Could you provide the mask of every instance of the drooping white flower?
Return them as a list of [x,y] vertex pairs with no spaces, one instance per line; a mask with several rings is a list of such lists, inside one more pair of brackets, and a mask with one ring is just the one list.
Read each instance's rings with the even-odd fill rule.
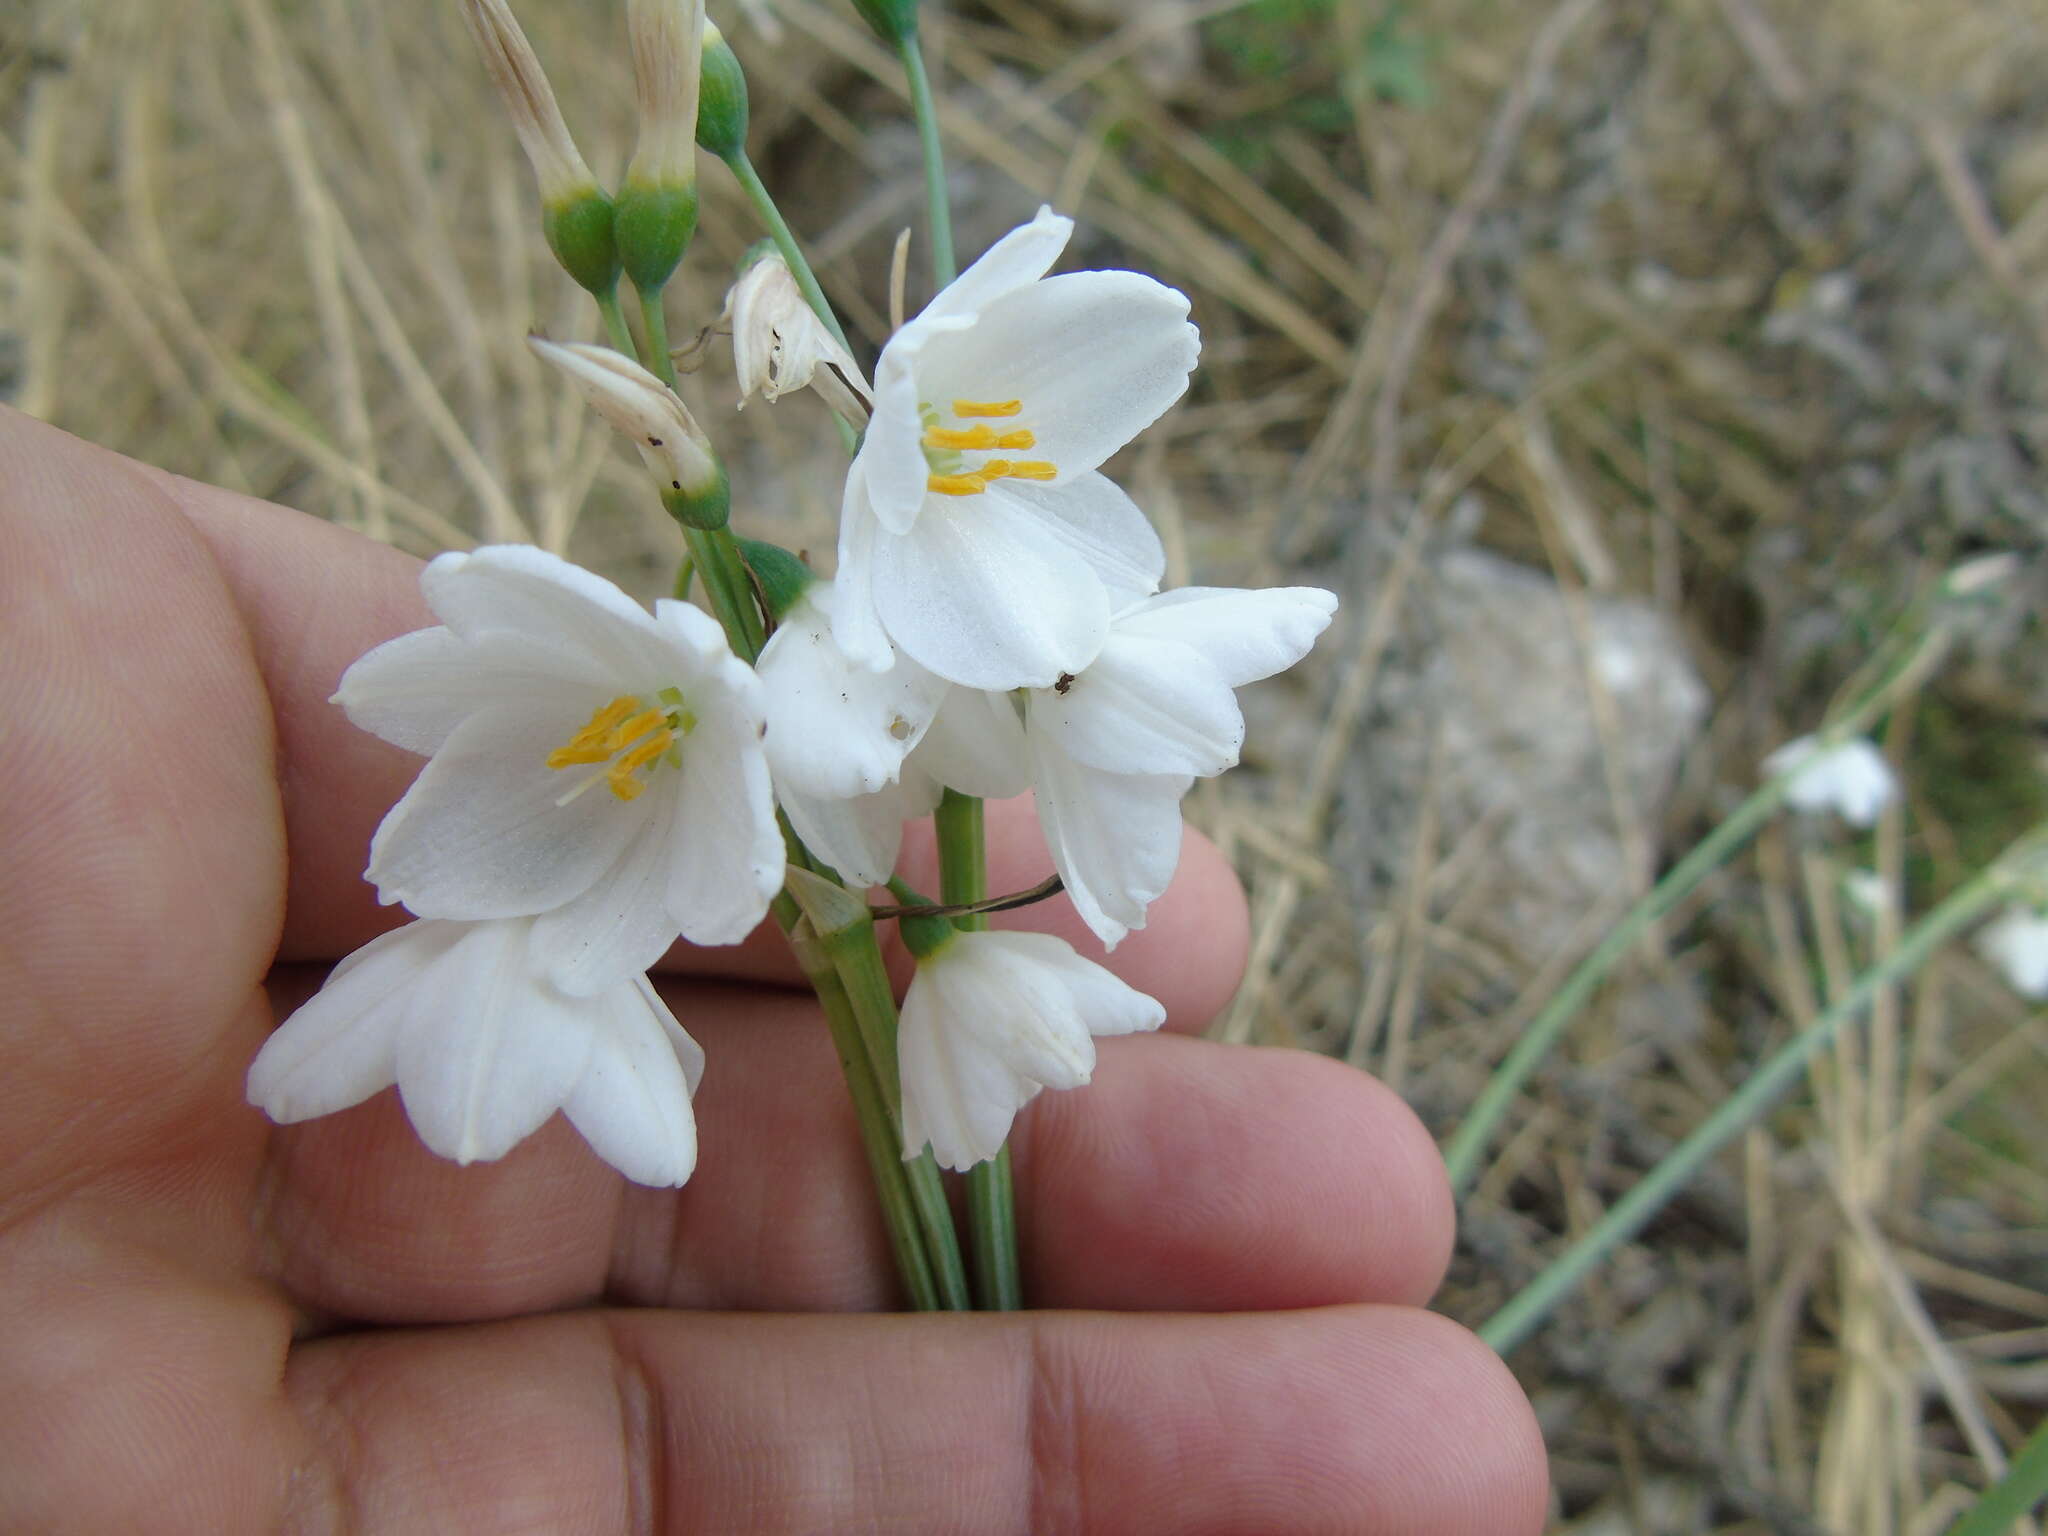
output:
[[1982,955],[2002,972],[2014,989],[2029,999],[2048,999],[2048,913],[2023,903],[2010,906],[1977,934],[1976,945]]
[[1851,738],[1831,748],[1822,748],[1815,736],[1800,736],[1771,752],[1762,765],[1767,778],[1798,771],[1787,793],[1788,804],[1808,814],[1834,811],[1853,826],[1869,827],[1898,791],[1894,775],[1880,751],[1865,738]]
[[757,257],[728,292],[723,318],[730,329],[742,407],[756,392],[771,403],[790,390],[812,387],[835,410],[858,425],[867,421],[869,388],[855,360],[810,307],[781,256],[771,250]]
[[1047,210],[999,242],[890,339],[877,363],[872,421],[846,482],[839,539],[838,637],[848,653],[877,670],[890,664],[890,641],[926,668],[964,686],[994,690],[1047,685],[1093,660],[1113,610],[1112,589],[1155,590],[1163,561],[1156,535],[1135,506],[1096,467],[1152,422],[1183,392],[1200,344],[1183,295],[1135,272],[1099,271],[1044,277],[1071,234],[1072,222]]
[[1066,942],[1045,934],[989,931],[956,934],[920,961],[902,1006],[899,1039],[905,1157],[916,1157],[928,1143],[941,1166],[962,1171],[1000,1151],[1017,1112],[1043,1088],[1073,1088],[1088,1083],[1096,1060],[1092,1037],[1156,1029],[1166,1018],[1162,1005],[1074,952]]
[[761,739],[759,679],[730,653],[717,623],[691,605],[663,600],[651,615],[609,582],[534,548],[503,546],[440,556],[422,572],[423,593],[442,626],[402,636],[369,652],[347,671],[336,697],[357,725],[432,760],[376,832],[368,873],[385,903],[402,902],[419,916],[471,920],[534,915],[535,962],[565,991],[587,996],[650,966],[679,933],[698,944],[737,943],[759,922],[781,880],[784,858]]
[[677,1186],[689,1179],[698,1150],[691,1099],[703,1070],[703,1055],[644,977],[636,975],[580,997],[563,992],[548,981],[532,918],[486,922],[418,921],[373,940],[335,967],[323,988],[267,1039],[247,1074],[248,1099],[279,1123],[294,1123],[351,1107],[395,1083],[408,1116],[423,1142],[436,1153],[464,1164],[499,1159],[560,1109],[598,1154],[638,1184]]
[[1119,612],[1094,663],[1025,696],[1023,727],[1039,819],[1055,865],[1079,914],[1106,946],[1113,947],[1131,929],[1143,926],[1147,906],[1165,890],[1177,864],[1182,837],[1179,803],[1194,778],[1216,776],[1236,764],[1244,740],[1244,721],[1233,690],[1291,667],[1307,653],[1336,610],[1335,596],[1317,588],[1233,589],[1181,588],[1139,602]]

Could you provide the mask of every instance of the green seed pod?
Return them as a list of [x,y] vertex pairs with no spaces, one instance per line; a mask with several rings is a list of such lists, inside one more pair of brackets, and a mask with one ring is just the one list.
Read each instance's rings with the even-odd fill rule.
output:
[[703,30],[702,59],[696,140],[703,149],[728,162],[744,154],[749,118],[748,87],[738,59],[715,26],[707,21]]
[[818,579],[813,571],[793,552],[769,542],[749,539],[738,539],[741,556],[760,586],[765,605],[771,617],[778,622],[784,619],[806,589]]
[[917,32],[917,0],[853,0],[855,8],[882,40],[894,47],[915,37]]
[[612,201],[594,187],[577,194],[543,204],[542,231],[553,254],[575,282],[596,296],[614,291],[621,265],[614,235],[614,211]]
[[714,457],[711,461],[711,473],[692,485],[673,480],[662,488],[661,499],[665,510],[682,525],[688,528],[711,531],[723,529],[729,524],[730,492],[729,479],[722,463]]
[[694,183],[653,184],[630,178],[620,190],[615,204],[614,237],[622,269],[642,293],[658,293],[680,262],[696,227],[699,203]]

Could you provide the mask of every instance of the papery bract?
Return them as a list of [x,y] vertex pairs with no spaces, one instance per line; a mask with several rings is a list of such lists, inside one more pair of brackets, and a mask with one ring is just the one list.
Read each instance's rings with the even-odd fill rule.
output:
[[1094,659],[1118,595],[1155,590],[1163,562],[1156,534],[1124,494],[1095,471],[1102,462],[1152,422],[1182,393],[1200,347],[1185,296],[1135,272],[1103,271],[1044,276],[1071,234],[1072,222],[1043,209],[1035,220],[1006,236],[890,339],[877,364],[872,419],[844,491],[838,557],[843,598],[834,622],[846,652],[878,670],[890,664],[889,642],[935,673],[966,686],[996,690],[1049,684]]
[[536,960],[532,918],[478,923],[424,919],[376,938],[335,967],[325,985],[265,1042],[248,1074],[248,1099],[281,1124],[347,1109],[395,1083],[415,1131],[433,1152],[461,1163],[499,1159],[560,1109],[599,1155],[637,1183],[680,1186],[694,1169],[697,1146],[691,1098],[702,1072],[703,1056],[643,975],[630,977],[583,997],[555,989]]
[[1809,813],[1835,812],[1854,827],[1869,827],[1897,792],[1896,778],[1881,752],[1868,740],[1857,736],[1824,749],[1815,736],[1800,736],[1773,751],[1763,762],[1765,775],[1773,777],[1797,770],[1785,798],[1795,809]]
[[899,1037],[905,1157],[916,1157],[928,1143],[941,1166],[962,1171],[1000,1151],[1017,1112],[1043,1088],[1072,1088],[1088,1083],[1096,1060],[1092,1037],[1156,1029],[1165,1019],[1163,1007],[1048,934],[985,931],[956,934],[920,962],[902,1007]]
[[649,967],[679,934],[701,944],[737,943],[759,922],[780,883],[784,860],[762,741],[759,679],[730,653],[717,623],[691,605],[662,600],[651,615],[609,582],[533,548],[505,546],[440,556],[422,572],[422,590],[443,627],[412,633],[372,650],[347,671],[336,697],[356,724],[432,760],[376,832],[368,874],[385,902],[402,902],[418,915],[468,920],[535,915],[535,961],[563,990],[586,995]]

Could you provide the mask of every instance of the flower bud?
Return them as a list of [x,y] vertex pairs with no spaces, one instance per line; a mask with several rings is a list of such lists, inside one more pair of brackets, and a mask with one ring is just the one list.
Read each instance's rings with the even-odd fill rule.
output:
[[577,283],[593,293],[609,292],[616,282],[618,263],[613,241],[612,208],[570,136],[555,97],[535,53],[504,0],[461,0],[461,13],[479,47],[486,69],[510,116],[516,134],[534,170],[543,204],[543,231],[552,252]]
[[723,527],[730,500],[726,475],[708,439],[678,396],[654,375],[629,358],[607,348],[588,344],[560,344],[531,335],[527,342],[536,355],[565,373],[575,382],[595,410],[632,441],[661,485],[664,505],[678,518],[696,527]]
[[745,75],[736,56],[715,25],[707,20],[703,29],[700,88],[696,135],[698,145],[729,163],[744,154],[749,117],[749,100]]
[[808,386],[814,388],[834,410],[857,425],[866,422],[870,392],[857,363],[812,310],[779,253],[770,246],[762,249],[728,293],[723,320],[731,330],[742,405],[757,392],[772,403],[783,393]]
[[640,135],[617,199],[616,238],[623,268],[642,293],[656,292],[666,283],[682,256],[695,229],[697,214],[695,150],[703,11],[702,0],[628,0],[628,25],[640,118]]
[[741,538],[737,542],[744,562],[759,585],[763,605],[772,619],[779,623],[819,578],[800,556],[772,542]]
[[856,10],[884,42],[896,47],[915,37],[917,32],[917,0],[852,0]]

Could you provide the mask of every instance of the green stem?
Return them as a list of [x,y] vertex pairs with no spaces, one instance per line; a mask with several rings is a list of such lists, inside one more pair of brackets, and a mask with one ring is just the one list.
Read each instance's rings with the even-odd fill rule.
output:
[[798,929],[801,915],[787,892],[777,895],[774,911],[821,1003],[851,1097],[898,1271],[913,1307],[923,1312],[946,1309],[925,1245],[924,1227],[900,1151],[901,1136],[892,1126],[846,988],[817,938]]
[[675,389],[678,382],[668,339],[662,290],[643,291],[639,295],[647,355],[642,361],[671,389]]
[[[1795,769],[1762,784],[1627,911],[1605,938],[1576,968],[1525,1029],[1445,1145],[1444,1154],[1454,1192],[1461,1195],[1471,1184],[1500,1121],[1534,1070],[1598,986],[1655,923],[1668,914],[1743,845],[1780,808],[1799,772]],[[1948,628],[1938,622],[1889,674],[1877,680],[1861,698],[1817,735],[1822,749],[1857,735],[1900,695],[1916,685],[1935,667],[1946,647]]]
[[943,288],[952,282],[957,273],[949,203],[936,105],[920,42],[914,32],[904,37],[899,48],[907,74],[912,107],[918,126],[925,175],[935,288]]
[[1642,1228],[1712,1156],[1745,1130],[1802,1077],[1809,1062],[1882,991],[1918,969],[1938,946],[1966,927],[2016,886],[2024,859],[2038,856],[2048,825],[2016,842],[1998,861],[1960,888],[1905,934],[1888,954],[1857,978],[1845,995],[1757,1068],[1711,1115],[1636,1183],[1605,1215],[1480,1327],[1479,1336],[1503,1355],[1524,1341],[1593,1267]]
[[2021,1447],[2005,1474],[1982,1494],[1960,1521],[1950,1529],[1947,1536],[2007,1536],[2016,1522],[2048,1497],[2048,1422],[2043,1422]]
[[[976,1298],[982,1311],[1017,1311],[1023,1304],[1014,1207],[1014,1181],[1007,1143],[993,1158],[977,1164],[965,1175],[970,1238],[975,1257]],[[979,902],[987,897],[987,875],[983,801],[947,789],[934,815],[940,862],[942,903],[949,905]],[[965,914],[952,920],[961,931],[980,931],[988,926],[984,914]]]
[[791,230],[743,149],[725,161],[769,231],[772,240],[813,311],[849,353],[851,349],[841,325]]
[[638,351],[620,305],[617,288],[615,283],[610,290],[594,296],[604,322],[612,347],[625,356],[636,357]]
[[751,665],[757,659],[765,640],[765,626],[736,543],[729,529],[708,530],[683,526],[685,540],[714,613],[725,630],[734,652]]

